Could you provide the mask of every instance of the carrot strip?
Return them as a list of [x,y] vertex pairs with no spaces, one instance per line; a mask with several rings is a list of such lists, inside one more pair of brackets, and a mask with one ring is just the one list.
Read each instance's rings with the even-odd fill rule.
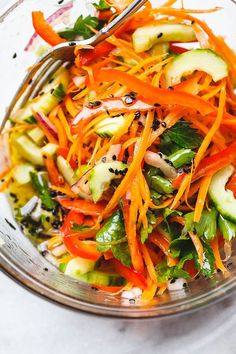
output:
[[195,234],[191,232],[189,232],[190,238],[191,238],[197,252],[199,260],[200,265],[202,266],[204,261],[204,249],[200,240],[198,236]]
[[156,273],[155,268],[152,261],[147,248],[143,243],[141,246],[141,248],[143,255],[144,261],[148,271],[150,277],[154,283],[157,283],[157,277]]
[[68,123],[64,113],[61,107],[60,107],[58,111],[58,116],[63,126],[67,136],[68,140],[71,140],[69,141],[73,142],[73,138],[71,134],[70,129],[69,123]]
[[187,174],[184,179],[174,199],[172,203],[170,208],[173,209],[175,209],[177,207],[178,203],[183,195],[185,191],[188,186],[191,179],[191,175],[189,174]]
[[205,202],[208,190],[212,177],[212,175],[208,175],[210,176],[206,176],[202,179],[198,194],[197,199],[195,206],[194,215],[194,222],[199,222],[201,217],[202,212]]
[[218,236],[217,234],[211,243],[211,245],[215,258],[215,264],[216,268],[221,270],[224,273],[228,273],[228,271],[223,264],[220,254],[219,247]]
[[54,185],[59,186],[64,184],[64,179],[60,173],[59,172],[54,161],[51,156],[47,155],[45,157],[45,163],[47,170],[50,182]]
[[34,11],[33,13],[32,11],[32,22],[35,30],[37,34],[43,38],[46,42],[53,46],[65,42],[65,39],[61,38],[52,28],[46,21],[42,12],[38,11]]

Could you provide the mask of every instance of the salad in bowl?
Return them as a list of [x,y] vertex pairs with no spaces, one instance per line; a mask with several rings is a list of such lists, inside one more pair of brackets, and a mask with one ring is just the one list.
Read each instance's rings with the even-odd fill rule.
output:
[[[235,171],[236,149],[236,97],[234,91],[236,76],[236,55],[221,36],[216,35],[197,15],[218,12],[221,8],[201,9],[177,8],[174,0],[170,0],[160,7],[154,7],[148,2],[111,36],[96,46],[76,46],[74,64],[60,67],[34,97],[12,113],[2,132],[3,137],[7,139],[10,151],[8,167],[1,172],[1,191],[8,193],[16,220],[43,256],[63,273],[100,291],[116,294],[129,299],[138,298],[141,303],[150,303],[154,297],[172,289],[182,289],[199,277],[211,278],[215,272],[230,273],[225,264],[231,257],[232,242],[236,232],[236,175]],[[25,49],[42,53],[47,48],[64,42],[89,38],[127,7],[131,1],[109,1],[101,0],[93,5],[93,13],[88,16],[80,16],[73,22],[58,28],[58,20],[64,11],[47,19],[41,11],[31,13],[35,32]],[[69,12],[72,5],[66,4],[64,10]]]

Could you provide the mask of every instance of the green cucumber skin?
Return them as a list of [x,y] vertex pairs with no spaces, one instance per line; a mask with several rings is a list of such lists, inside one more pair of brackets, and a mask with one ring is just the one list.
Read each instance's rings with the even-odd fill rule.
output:
[[111,274],[99,271],[92,271],[78,277],[78,279],[84,282],[92,285],[109,286],[122,286],[126,284],[126,283],[125,279],[115,274]]
[[211,199],[214,203],[216,208],[221,215],[226,219],[236,224],[236,200],[234,197],[232,192],[225,189],[227,182],[231,176],[234,172],[234,168],[231,164],[216,173],[213,177],[210,184],[208,192]]
[[178,168],[186,164],[192,163],[191,162],[195,155],[195,151],[194,153],[191,149],[181,149],[169,156],[168,155],[168,160],[172,162],[174,167],[177,168]]

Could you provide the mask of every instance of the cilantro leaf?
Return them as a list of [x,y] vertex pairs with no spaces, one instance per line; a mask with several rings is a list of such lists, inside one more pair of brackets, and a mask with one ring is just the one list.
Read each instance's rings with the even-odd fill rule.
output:
[[183,278],[188,279],[189,277],[189,273],[182,269],[180,269],[176,266],[172,267],[168,267],[166,261],[163,261],[163,262],[157,265],[156,268],[158,282],[163,283],[168,281],[169,279],[174,278]]
[[94,6],[96,10],[101,11],[110,9],[110,5],[104,0],[100,0],[98,4],[96,3],[91,4]]
[[199,237],[200,237],[204,236],[207,240],[211,240],[215,237],[217,228],[217,213],[216,209],[212,208],[209,212],[209,210],[204,210],[202,213],[200,221],[198,223],[194,222],[193,221],[194,214],[193,212],[189,213],[184,216],[185,220],[185,226],[183,230],[183,232],[184,236],[187,232],[191,231],[196,232]]
[[81,14],[76,21],[73,28],[67,28],[64,30],[57,33],[62,37],[68,40],[74,40],[77,36],[81,36],[85,39],[90,38],[93,34],[92,30],[90,29],[92,28],[96,29],[97,28],[99,24],[99,20],[97,18],[90,15],[84,18]]
[[221,215],[219,215],[218,220],[218,225],[220,230],[223,235],[224,239],[225,239],[229,241],[236,236],[236,225],[230,221],[226,219]]
[[162,140],[163,142],[163,139],[166,144],[170,143],[172,144],[174,143],[183,148],[194,149],[200,146],[202,141],[202,136],[198,134],[197,130],[191,127],[189,122],[182,120],[178,122],[174,125],[174,126],[166,131],[162,136]]
[[209,277],[213,274],[214,270],[215,257],[214,256],[212,249],[206,241],[203,240],[201,241],[204,249],[204,255],[202,268],[199,262],[199,259],[196,252],[194,255],[194,261],[197,269],[200,271],[203,276]]
[[123,216],[121,211],[116,211],[108,220],[98,232],[96,235],[96,241],[98,242],[97,247],[98,252],[105,252],[111,250],[115,258],[121,261],[125,266],[131,266],[131,261],[128,244],[125,238],[126,233],[123,220]]
[[78,223],[73,223],[73,224],[70,230],[73,231],[79,231],[77,232],[87,231],[91,228],[90,227],[86,225],[76,224]]
[[148,224],[148,228],[144,228],[142,225],[140,232],[141,240],[142,244],[143,242],[144,244],[147,239],[149,234],[151,234],[153,230],[154,225],[156,225],[156,218],[155,214],[148,210],[147,214]]

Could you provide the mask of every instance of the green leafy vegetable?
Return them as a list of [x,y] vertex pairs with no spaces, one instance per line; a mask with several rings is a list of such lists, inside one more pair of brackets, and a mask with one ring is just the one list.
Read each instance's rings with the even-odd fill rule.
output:
[[152,202],[156,205],[160,205],[161,203],[161,199],[162,195],[159,193],[152,189],[151,188],[150,193]]
[[199,271],[201,271],[201,274],[206,277],[210,277],[214,272],[214,268],[215,258],[212,250],[208,243],[203,240],[202,239],[202,243],[204,250],[204,255],[202,268],[199,262],[199,259],[196,252],[194,255],[194,261],[196,266]]
[[210,211],[206,210],[203,211],[201,217],[200,221],[198,223],[194,222],[193,221],[194,214],[193,212],[189,213],[184,216],[185,220],[185,226],[183,231],[183,235],[190,231],[196,232],[199,237],[200,237],[204,236],[207,240],[211,240],[215,237],[217,229],[217,213],[216,209],[212,208]]
[[168,281],[169,279],[174,278],[182,278],[187,279],[189,278],[189,274],[185,270],[181,269],[176,266],[172,267],[168,267],[165,260],[163,262],[159,264],[156,266],[157,278],[158,282],[163,283]]
[[223,235],[224,238],[228,241],[232,240],[236,235],[236,225],[226,219],[221,215],[219,215],[218,220],[218,225],[220,230]]
[[40,174],[37,172],[30,172],[31,181],[34,189],[37,191],[44,207],[48,209],[53,209],[56,205],[56,204],[51,197],[50,192],[46,178],[41,174]]
[[90,227],[86,225],[76,224],[78,223],[73,223],[72,227],[69,229],[72,231],[79,231],[77,232],[87,231],[91,228]]
[[104,0],[99,0],[99,3],[98,4],[96,3],[91,4],[94,6],[96,10],[101,11],[110,9],[110,5]]
[[180,147],[187,149],[194,149],[200,146],[202,141],[202,136],[198,134],[197,130],[191,127],[189,122],[182,120],[178,122],[177,122],[174,126],[165,132],[162,136],[162,141],[164,141],[166,145],[167,143],[171,144],[175,143],[176,144]]
[[74,40],[77,36],[81,36],[85,39],[90,38],[93,34],[92,30],[90,29],[92,28],[96,29],[97,28],[99,24],[99,20],[97,18],[90,15],[84,18],[81,14],[76,21],[73,28],[67,28],[63,31],[59,32],[59,35],[63,38],[67,39],[68,40]]
[[127,242],[118,243],[114,245],[113,241],[119,241],[124,238],[126,234],[123,220],[123,216],[121,211],[116,211],[98,232],[96,235],[96,241],[98,242],[97,247],[98,252],[105,252],[111,250],[115,258],[121,261],[124,265],[129,266],[131,265],[131,261],[130,256],[128,244]]
[[169,247],[169,251],[170,253],[174,258],[177,257],[179,258],[179,262],[178,262],[177,266],[180,270],[184,265],[187,260],[190,260],[194,258],[194,253],[195,255],[196,251],[193,244],[191,239],[186,236],[182,236],[172,241]]

